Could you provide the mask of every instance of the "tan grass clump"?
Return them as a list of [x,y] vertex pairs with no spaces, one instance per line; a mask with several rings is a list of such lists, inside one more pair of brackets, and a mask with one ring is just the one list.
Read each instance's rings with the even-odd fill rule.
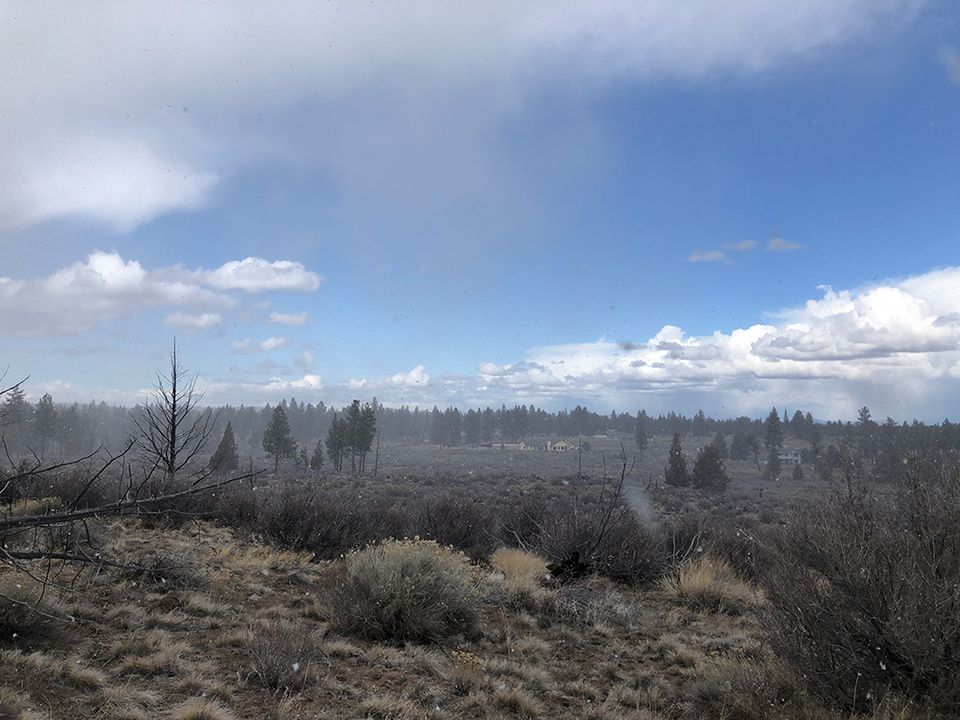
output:
[[479,602],[475,577],[466,556],[430,541],[406,540],[379,543],[351,553],[346,557],[341,575],[331,596],[332,622],[339,630],[369,639],[399,641],[432,641],[461,633],[471,636],[476,632],[479,622]]
[[171,720],[236,720],[236,716],[227,708],[217,701],[194,698],[182,703],[173,709],[171,713]]
[[536,587],[548,573],[547,561],[538,555],[523,550],[512,548],[499,548],[490,558],[491,565],[502,573],[510,590],[524,590]]
[[36,636],[52,631],[61,614],[55,609],[53,597],[49,591],[45,592],[42,583],[32,579],[29,575],[13,571],[0,575],[0,640],[6,640],[16,636]]
[[664,590],[693,608],[735,614],[756,603],[757,596],[753,589],[735,570],[727,561],[705,554],[679,567],[676,574],[667,578],[663,583]]

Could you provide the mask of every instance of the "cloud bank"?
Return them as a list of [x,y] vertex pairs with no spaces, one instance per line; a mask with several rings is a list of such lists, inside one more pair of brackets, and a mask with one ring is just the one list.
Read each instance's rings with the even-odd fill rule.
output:
[[561,409],[583,401],[596,409],[694,411],[700,407],[717,416],[760,415],[773,404],[799,406],[821,418],[851,418],[862,404],[868,404],[879,417],[940,419],[955,410],[960,394],[960,267],[948,267],[919,275],[855,289],[821,288],[821,295],[799,306],[771,314],[765,322],[705,335],[690,335],[677,326],[666,325],[645,342],[598,341],[533,347],[522,359],[506,364],[483,362],[474,375],[432,373],[423,365],[385,377],[321,383],[312,369],[299,380],[273,378],[263,383],[218,384],[211,396],[219,401],[270,401],[295,391],[298,398],[338,403],[375,396],[383,403],[468,406],[520,402]]
[[[772,7],[764,0],[634,1],[518,3],[501,0],[466,5],[429,2],[321,3],[293,0],[281,3],[114,2],[104,0],[67,6],[25,0],[5,3],[0,30],[0,135],[17,140],[0,146],[0,227],[19,228],[59,218],[86,218],[123,232],[173,210],[190,210],[209,202],[221,182],[252,162],[317,163],[340,190],[403,197],[411,192],[450,194],[460,187],[466,197],[505,180],[497,153],[497,130],[544,88],[572,95],[618,82],[675,79],[695,82],[714,75],[753,75],[904,27],[923,4],[920,0],[811,0]],[[316,122],[290,122],[292,112]]]
[[166,317],[167,325],[195,330],[211,327],[221,323],[223,312],[237,305],[236,291],[243,293],[260,293],[268,291],[314,291],[321,285],[322,278],[299,263],[287,260],[271,261],[252,257],[230,262],[212,270],[187,270],[179,266],[146,270],[137,260],[127,260],[116,253],[95,251],[84,260],[61,269],[44,278],[29,280],[0,277],[0,334],[44,337],[84,333],[107,321],[136,315],[152,308],[183,308]]

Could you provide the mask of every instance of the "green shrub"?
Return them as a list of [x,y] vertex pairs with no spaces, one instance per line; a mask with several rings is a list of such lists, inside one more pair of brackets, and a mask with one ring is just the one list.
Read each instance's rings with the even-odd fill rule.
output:
[[478,596],[474,575],[466,557],[441,546],[432,541],[404,540],[383,542],[348,554],[331,598],[333,624],[342,631],[359,635],[367,639],[401,641],[407,640],[432,641],[462,633],[469,636],[476,632],[479,623]]

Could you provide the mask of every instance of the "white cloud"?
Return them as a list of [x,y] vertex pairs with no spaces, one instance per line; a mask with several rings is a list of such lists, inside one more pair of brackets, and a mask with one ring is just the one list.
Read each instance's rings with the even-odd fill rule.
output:
[[953,48],[947,48],[941,49],[940,57],[946,68],[950,79],[955,85],[960,85],[960,54]]
[[728,243],[724,243],[722,247],[727,250],[735,252],[746,252],[757,248],[758,244],[756,240],[743,240],[743,241]]
[[794,242],[788,241],[780,237],[774,237],[767,242],[766,250],[772,252],[789,252],[802,249],[802,245]]
[[232,349],[239,352],[266,352],[287,347],[290,343],[290,339],[282,336],[271,336],[259,342],[256,342],[249,338],[245,338],[231,342]]
[[199,330],[209,328],[217,325],[222,322],[222,316],[218,313],[209,313],[193,314],[178,312],[168,315],[165,319],[165,323],[169,326],[186,330]]
[[241,290],[254,293],[270,290],[309,291],[317,290],[323,279],[315,273],[306,270],[301,263],[284,260],[271,262],[260,258],[249,257],[239,261],[231,261],[212,271],[204,273],[204,282],[212,287],[224,290]]
[[628,396],[664,397],[664,407],[676,406],[677,398],[689,393],[733,410],[755,412],[774,402],[793,401],[830,417],[849,414],[858,400],[852,397],[855,390],[874,398],[876,406],[888,414],[926,413],[921,404],[935,395],[947,392],[944,383],[960,374],[960,268],[947,268],[922,275],[855,290],[835,291],[827,287],[820,298],[770,316],[773,322],[702,336],[688,336],[681,328],[667,325],[645,343],[628,344],[603,341],[534,348],[523,361],[507,365],[482,364],[479,369],[480,387],[487,398],[526,396],[559,400],[575,397],[601,398],[604,404],[623,407]]
[[33,336],[50,336],[83,333],[108,320],[131,316],[152,308],[180,308],[189,309],[167,316],[168,324],[197,328],[208,327],[222,319],[221,313],[234,307],[238,300],[228,291],[234,289],[254,292],[317,289],[320,277],[304,269],[300,263],[282,260],[273,262],[255,258],[228,263],[212,271],[202,269],[189,271],[178,266],[154,269],[146,269],[137,260],[127,260],[116,253],[96,251],[83,260],[56,271],[44,278],[29,280],[0,277],[0,332],[10,335]]
[[374,393],[386,391],[388,392],[413,388],[425,388],[430,384],[431,378],[424,365],[419,365],[408,372],[398,373],[385,378],[375,379],[351,379],[347,384],[348,388],[357,390],[364,389]]
[[271,312],[268,318],[268,322],[286,326],[301,326],[309,322],[309,316],[306,312],[296,313],[289,313]]
[[[176,208],[193,208],[208,201],[218,182],[248,163],[266,160],[299,163],[307,146],[324,148],[317,158],[339,189],[401,193],[449,193],[452,176],[474,202],[474,189],[503,176],[492,153],[498,125],[546,86],[572,93],[613,82],[766,72],[890,30],[905,32],[921,0],[812,0],[772,8],[767,0],[707,0],[586,3],[566,0],[543,5],[502,0],[472,4],[421,2],[383,4],[292,2],[283,3],[90,2],[67,7],[25,0],[6,3],[0,33],[0,135],[11,140],[0,148],[0,223],[9,227],[65,217],[88,217],[124,230]],[[321,121],[309,124],[312,143],[291,135],[291,124],[276,122],[285,112],[314,110]],[[441,141],[448,152],[421,153]],[[351,113],[349,103],[358,103],[369,112]],[[398,132],[401,143],[378,139]],[[358,164],[355,151],[363,149],[367,158]]]
[[726,261],[727,257],[723,251],[718,250],[706,251],[695,250],[688,258],[688,261],[692,263],[709,263]]
[[278,337],[272,336],[260,342],[259,345],[260,350],[265,351],[270,351],[283,348],[290,344],[289,338],[285,337]]
[[304,351],[295,358],[294,362],[298,368],[308,373],[313,371],[316,365],[315,356],[309,351]]

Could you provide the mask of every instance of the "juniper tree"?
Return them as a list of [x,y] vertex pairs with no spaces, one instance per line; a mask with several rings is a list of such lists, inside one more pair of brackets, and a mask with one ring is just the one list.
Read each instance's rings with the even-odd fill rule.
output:
[[209,461],[208,466],[212,472],[231,472],[239,468],[239,457],[238,450],[231,422],[228,422],[218,446]]
[[683,454],[680,439],[679,433],[674,433],[668,457],[668,463],[664,471],[665,480],[666,484],[673,486],[685,486],[689,484],[689,479],[686,464],[686,460]]
[[710,491],[723,490],[728,486],[729,480],[724,467],[722,459],[717,449],[711,444],[704,447],[700,450],[695,461],[692,476],[692,483],[697,489]]

